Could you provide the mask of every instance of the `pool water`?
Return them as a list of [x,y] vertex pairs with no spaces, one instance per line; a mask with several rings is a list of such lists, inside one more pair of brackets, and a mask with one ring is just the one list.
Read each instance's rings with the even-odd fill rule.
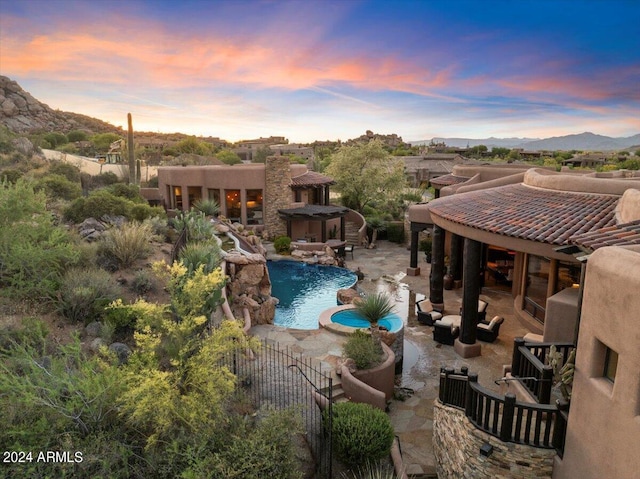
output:
[[[371,324],[355,311],[356,310],[348,309],[334,313],[331,317],[332,322],[351,327],[358,328],[368,328]],[[391,332],[397,332],[403,327],[403,321],[396,313],[390,313],[377,322],[379,325],[384,327]]]
[[274,324],[284,327],[309,330],[318,328],[318,318],[321,311],[337,305],[336,290],[353,286],[357,281],[357,276],[352,272],[346,269],[333,266],[311,264],[295,261],[281,260],[279,261],[268,261],[267,265],[272,285],[272,295],[280,300],[276,308]]

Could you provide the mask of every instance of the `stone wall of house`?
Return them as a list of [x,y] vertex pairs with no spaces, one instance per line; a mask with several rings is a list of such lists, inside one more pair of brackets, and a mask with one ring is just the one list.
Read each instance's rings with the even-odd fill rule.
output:
[[[434,415],[433,442],[439,479],[449,479],[472,478],[476,479],[511,478],[527,479],[552,478],[552,473],[555,450],[503,442],[496,438],[476,428],[466,417],[464,411],[441,404],[437,398],[434,404]],[[486,443],[494,448],[488,458],[480,454],[480,447]]]
[[265,212],[264,221],[265,229],[262,236],[272,239],[287,234],[286,223],[278,214],[278,209],[288,208],[292,202],[290,161],[288,157],[282,156],[271,156],[266,159],[265,174],[265,185],[264,204]]

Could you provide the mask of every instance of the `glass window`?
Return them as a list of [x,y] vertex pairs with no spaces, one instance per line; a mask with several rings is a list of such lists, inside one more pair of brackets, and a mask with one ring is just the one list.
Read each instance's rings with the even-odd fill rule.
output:
[[181,210],[183,209],[182,190],[180,186],[177,186],[173,187],[173,202],[176,209]]
[[221,205],[220,200],[220,190],[218,189],[208,189],[208,198],[214,200],[219,204],[217,205]]
[[618,353],[607,347],[606,349],[605,360],[603,375],[604,377],[612,382],[614,382],[616,374],[618,361]]
[[246,197],[247,225],[258,225],[263,224],[263,194],[261,189],[251,189],[246,191]]
[[240,190],[225,190],[226,212],[227,218],[233,222],[241,222],[241,201]]
[[563,262],[558,262],[557,272],[556,291],[557,292],[567,288],[578,287],[580,280],[581,266],[578,264]]
[[202,199],[202,191],[201,187],[197,186],[189,186],[188,188],[189,206],[193,208],[194,204]]
[[546,258],[530,255],[527,256],[527,271],[525,291],[525,310],[536,319],[544,323],[550,267],[550,261]]

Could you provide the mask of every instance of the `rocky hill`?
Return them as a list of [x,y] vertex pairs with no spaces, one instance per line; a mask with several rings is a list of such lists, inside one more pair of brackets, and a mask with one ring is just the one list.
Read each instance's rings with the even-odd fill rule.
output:
[[74,130],[83,130],[93,133],[105,133],[109,132],[122,134],[121,129],[100,120],[83,115],[55,110],[37,100],[29,93],[23,90],[18,83],[5,76],[0,76],[0,124],[5,126],[11,131],[18,134],[41,132],[56,132],[67,133]]

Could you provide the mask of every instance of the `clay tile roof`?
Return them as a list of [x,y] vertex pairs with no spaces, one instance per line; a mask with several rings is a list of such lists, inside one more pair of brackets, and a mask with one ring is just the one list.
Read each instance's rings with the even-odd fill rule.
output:
[[309,219],[313,218],[322,219],[330,219],[346,215],[349,211],[349,209],[345,207],[329,205],[303,205],[305,206],[295,208],[279,209],[278,211],[281,217],[293,219]]
[[291,187],[306,187],[313,186],[330,185],[335,184],[335,181],[329,177],[313,171],[308,171],[300,175],[291,178]]
[[572,243],[585,248],[593,250],[606,246],[617,246],[640,245],[640,220],[636,220],[628,223],[614,225],[574,236],[570,239]]
[[466,182],[471,178],[467,177],[457,176],[452,174],[445,175],[430,179],[429,181],[432,185],[439,186],[448,186]]
[[431,213],[444,219],[492,233],[528,240],[558,245],[568,244],[570,237],[615,225],[614,211],[620,196],[611,195],[568,192],[530,187],[520,183],[448,196],[429,202],[429,209]]

